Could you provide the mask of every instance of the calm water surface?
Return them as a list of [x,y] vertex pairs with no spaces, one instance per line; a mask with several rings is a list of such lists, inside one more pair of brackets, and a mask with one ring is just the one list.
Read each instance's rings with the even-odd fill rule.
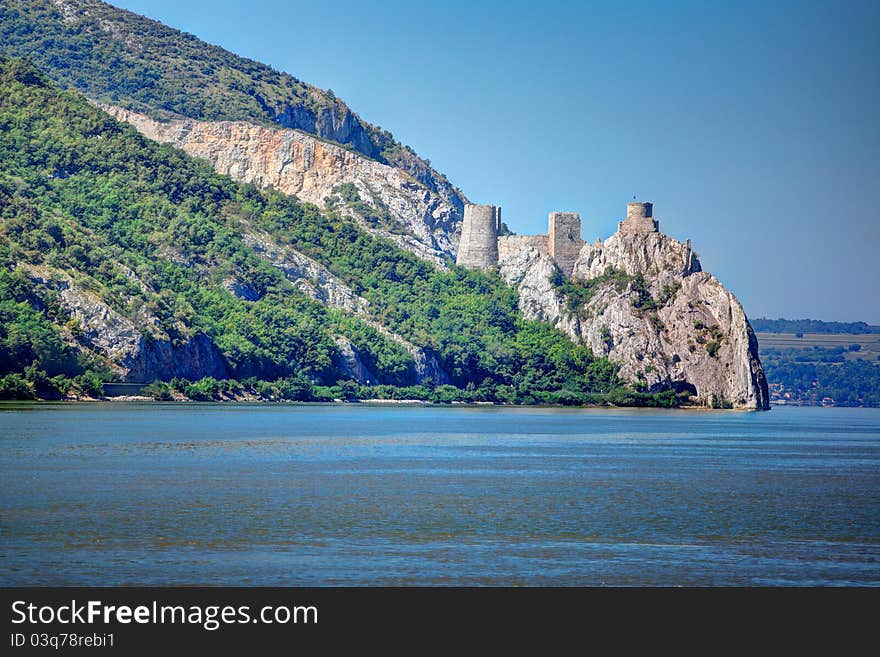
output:
[[778,408],[769,413],[472,408],[149,404],[0,404],[0,585],[116,585],[125,584],[356,585],[389,584],[581,585],[880,584],[880,409]]

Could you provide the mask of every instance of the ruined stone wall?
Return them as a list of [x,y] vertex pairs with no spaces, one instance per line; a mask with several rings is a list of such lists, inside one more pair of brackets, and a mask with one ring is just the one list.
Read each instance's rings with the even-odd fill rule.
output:
[[499,255],[498,248],[498,233],[501,220],[499,207],[490,205],[482,205],[466,204],[464,210],[461,238],[456,263],[462,266],[474,269],[485,269],[497,264]]
[[653,204],[648,202],[631,202],[627,204],[627,214],[626,219],[618,224],[618,231],[624,233],[644,233],[657,232],[659,228],[657,220],[653,219]]
[[581,227],[579,214],[571,212],[554,212],[549,214],[549,253],[565,276],[570,276],[584,243],[581,237]]
[[551,256],[565,276],[570,276],[584,243],[581,237],[581,227],[579,214],[571,212],[551,212],[548,219],[548,235],[498,235],[501,225],[500,208],[490,205],[477,205],[467,204],[464,209],[464,217],[456,264],[470,268],[486,269],[498,263],[500,259],[508,258],[533,246],[540,254]]
[[543,255],[549,255],[549,240],[548,235],[513,235],[511,236],[503,236],[498,238],[498,244],[499,260],[503,260],[512,255],[531,246],[536,248]]

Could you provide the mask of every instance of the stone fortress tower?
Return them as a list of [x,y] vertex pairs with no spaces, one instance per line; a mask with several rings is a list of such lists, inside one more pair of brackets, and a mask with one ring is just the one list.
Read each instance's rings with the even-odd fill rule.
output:
[[579,214],[571,212],[551,212],[548,220],[549,254],[565,276],[571,276],[576,261],[584,244],[581,238],[581,224]]
[[[472,269],[488,269],[504,259],[529,247],[535,247],[541,254],[550,256],[565,276],[571,276],[575,264],[585,243],[581,237],[581,222],[578,212],[550,212],[548,219],[548,233],[544,235],[499,235],[501,227],[500,207],[489,205],[477,205],[467,204],[465,208],[457,260],[457,264]],[[653,204],[649,202],[629,202],[626,218],[618,224],[618,232],[624,234],[647,234],[659,231],[659,222],[653,218]]]
[[501,217],[500,207],[489,205],[466,204],[464,208],[464,215],[460,242],[456,261],[458,265],[473,269],[486,269],[497,263],[499,258],[498,245],[498,234],[500,229]]
[[653,218],[653,204],[649,202],[629,202],[627,205],[627,214],[626,219],[618,224],[618,231],[622,233],[637,234],[656,232],[659,230],[659,222]]

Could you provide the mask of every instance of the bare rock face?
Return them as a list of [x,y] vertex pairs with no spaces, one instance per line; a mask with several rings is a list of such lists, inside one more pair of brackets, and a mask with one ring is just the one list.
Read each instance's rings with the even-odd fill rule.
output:
[[343,373],[352,378],[361,384],[366,384],[378,382],[379,378],[373,373],[369,369],[363,362],[358,351],[351,341],[343,336],[334,336],[334,341],[338,349],[337,361],[337,365]]
[[302,292],[311,298],[331,307],[342,309],[360,315],[364,314],[368,305],[367,301],[358,295],[322,265],[305,255],[291,248],[282,246],[274,242],[269,235],[254,230],[244,233],[243,242],[253,249],[256,254],[282,271],[288,279]]
[[243,283],[233,278],[224,282],[224,288],[234,296],[240,299],[253,302],[258,301],[261,297],[260,293],[252,286],[247,283]]
[[176,377],[194,380],[209,376],[221,379],[230,377],[225,359],[209,337],[199,332],[182,343],[174,344],[158,329],[156,319],[143,309],[139,311],[137,321],[121,315],[102,301],[94,294],[75,285],[68,279],[51,279],[33,270],[28,274],[41,285],[56,291],[62,307],[76,322],[77,327],[73,341],[81,348],[97,355],[113,368],[128,382],[150,382],[157,379],[167,380]]
[[436,355],[429,350],[410,344],[407,348],[413,359],[415,365],[416,381],[420,383],[446,384],[450,383],[450,379],[440,365]]
[[[333,338],[339,352],[336,357],[336,364],[343,373],[362,384],[375,384],[381,380],[363,361],[360,353],[354,344],[344,336],[338,335]],[[436,357],[431,353],[404,341],[398,337],[385,331],[380,331],[393,339],[398,340],[409,353],[413,359],[412,380],[417,383],[425,383],[429,381],[440,384],[448,382],[448,377],[439,366]]]
[[658,231],[639,233],[618,232],[603,243],[588,244],[583,247],[574,267],[572,278],[586,280],[597,277],[611,266],[632,276],[640,273],[647,276],[654,276],[666,282],[673,282],[677,279],[701,270],[701,265],[689,242],[681,243]]
[[519,289],[519,307],[525,318],[550,321],[576,341],[589,345],[595,354],[605,356],[620,366],[620,378],[651,391],[670,389],[690,393],[696,401],[707,405],[749,409],[769,409],[769,397],[766,380],[758,355],[757,340],[739,301],[713,276],[701,270],[701,266],[689,243],[682,243],[658,232],[628,233],[618,231],[604,243],[584,246],[575,265],[572,280],[590,288],[583,306],[571,309],[557,286],[550,281],[557,272],[554,262],[534,249],[523,250],[501,261],[501,275]]
[[265,188],[269,187],[322,207],[340,185],[350,184],[355,186],[362,202],[371,212],[363,212],[348,207],[344,210],[367,231],[392,240],[401,247],[439,265],[454,257],[462,216],[461,207],[400,169],[377,162],[359,153],[293,129],[273,129],[242,122],[208,122],[185,119],[158,121],[146,115],[105,104],[99,104],[100,108],[119,120],[129,123],[145,136],[155,141],[172,144],[193,156],[207,160],[218,173]]
[[577,315],[567,311],[565,301],[550,280],[558,273],[557,266],[549,255],[542,253],[535,247],[529,246],[501,260],[499,264],[501,274],[507,284],[517,288],[519,295],[519,309],[524,318],[529,320],[549,322],[566,333],[574,340],[579,341],[581,336],[580,321]]

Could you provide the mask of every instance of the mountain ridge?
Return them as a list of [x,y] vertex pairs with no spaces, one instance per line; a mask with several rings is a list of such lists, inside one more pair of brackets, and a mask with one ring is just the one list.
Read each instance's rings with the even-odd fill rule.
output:
[[[397,142],[391,133],[363,120],[335,95],[266,65],[235,54],[149,18],[96,0],[11,0],[0,8],[0,39],[8,56],[27,57],[64,88],[75,89],[91,99],[146,113],[158,119],[185,117],[201,120],[244,120],[263,125],[298,129],[344,145],[378,161],[400,168],[460,210],[467,199],[450,182],[408,147]],[[65,64],[65,54],[77,64],[75,68]]]

